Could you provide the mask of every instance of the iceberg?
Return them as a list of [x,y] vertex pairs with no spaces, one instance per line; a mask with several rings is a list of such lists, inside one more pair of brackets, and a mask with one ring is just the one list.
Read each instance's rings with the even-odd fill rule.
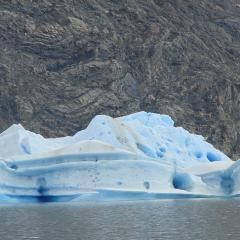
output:
[[19,124],[15,124],[0,134],[0,203],[33,202],[84,201],[103,201],[171,198],[184,198],[231,197],[240,195],[240,161],[235,162],[204,140],[202,136],[190,133],[181,127],[175,127],[173,121],[170,116],[153,113],[139,112],[130,115],[117,118],[101,115],[94,117],[86,129],[78,132],[72,136],[57,138],[47,138],[26,130]]

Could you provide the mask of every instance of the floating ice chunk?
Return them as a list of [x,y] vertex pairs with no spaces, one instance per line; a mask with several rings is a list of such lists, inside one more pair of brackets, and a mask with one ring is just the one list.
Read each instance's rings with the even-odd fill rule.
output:
[[231,196],[240,194],[240,162],[234,163],[225,155],[204,140],[202,136],[192,134],[180,127],[175,127],[173,121],[169,116],[152,113],[140,112],[114,119],[104,115],[94,117],[87,128],[71,136],[47,139],[38,134],[26,130],[20,125],[13,125],[0,135],[0,201],[24,201],[64,201],[94,199],[102,200],[121,199],[136,199],[140,198],[149,199],[164,197],[187,197]]

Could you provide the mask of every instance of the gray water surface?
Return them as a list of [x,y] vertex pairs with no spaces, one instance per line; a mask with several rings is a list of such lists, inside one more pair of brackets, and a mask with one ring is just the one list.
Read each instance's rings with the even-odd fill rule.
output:
[[55,240],[128,240],[168,239],[170,240],[208,240],[240,240],[240,199],[211,199],[189,200],[168,200],[129,202],[107,203],[85,203],[63,204],[50,204],[7,206],[0,206],[0,240],[23,240],[32,239]]

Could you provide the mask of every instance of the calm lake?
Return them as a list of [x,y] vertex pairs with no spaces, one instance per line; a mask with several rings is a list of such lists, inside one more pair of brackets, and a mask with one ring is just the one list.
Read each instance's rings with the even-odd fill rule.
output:
[[50,204],[7,206],[0,206],[0,240],[24,240],[31,239],[54,240],[129,240],[146,240],[151,239],[188,240],[223,240],[240,239],[240,199],[199,199],[192,200],[188,199],[182,200],[167,200],[111,203],[90,203]]

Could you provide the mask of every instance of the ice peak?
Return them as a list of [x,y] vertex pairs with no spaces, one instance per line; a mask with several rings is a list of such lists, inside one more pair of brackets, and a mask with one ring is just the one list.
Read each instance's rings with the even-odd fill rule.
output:
[[12,125],[7,129],[0,134],[0,137],[2,137],[8,134],[15,134],[19,132],[20,131],[26,131],[24,127],[20,124],[14,124]]

